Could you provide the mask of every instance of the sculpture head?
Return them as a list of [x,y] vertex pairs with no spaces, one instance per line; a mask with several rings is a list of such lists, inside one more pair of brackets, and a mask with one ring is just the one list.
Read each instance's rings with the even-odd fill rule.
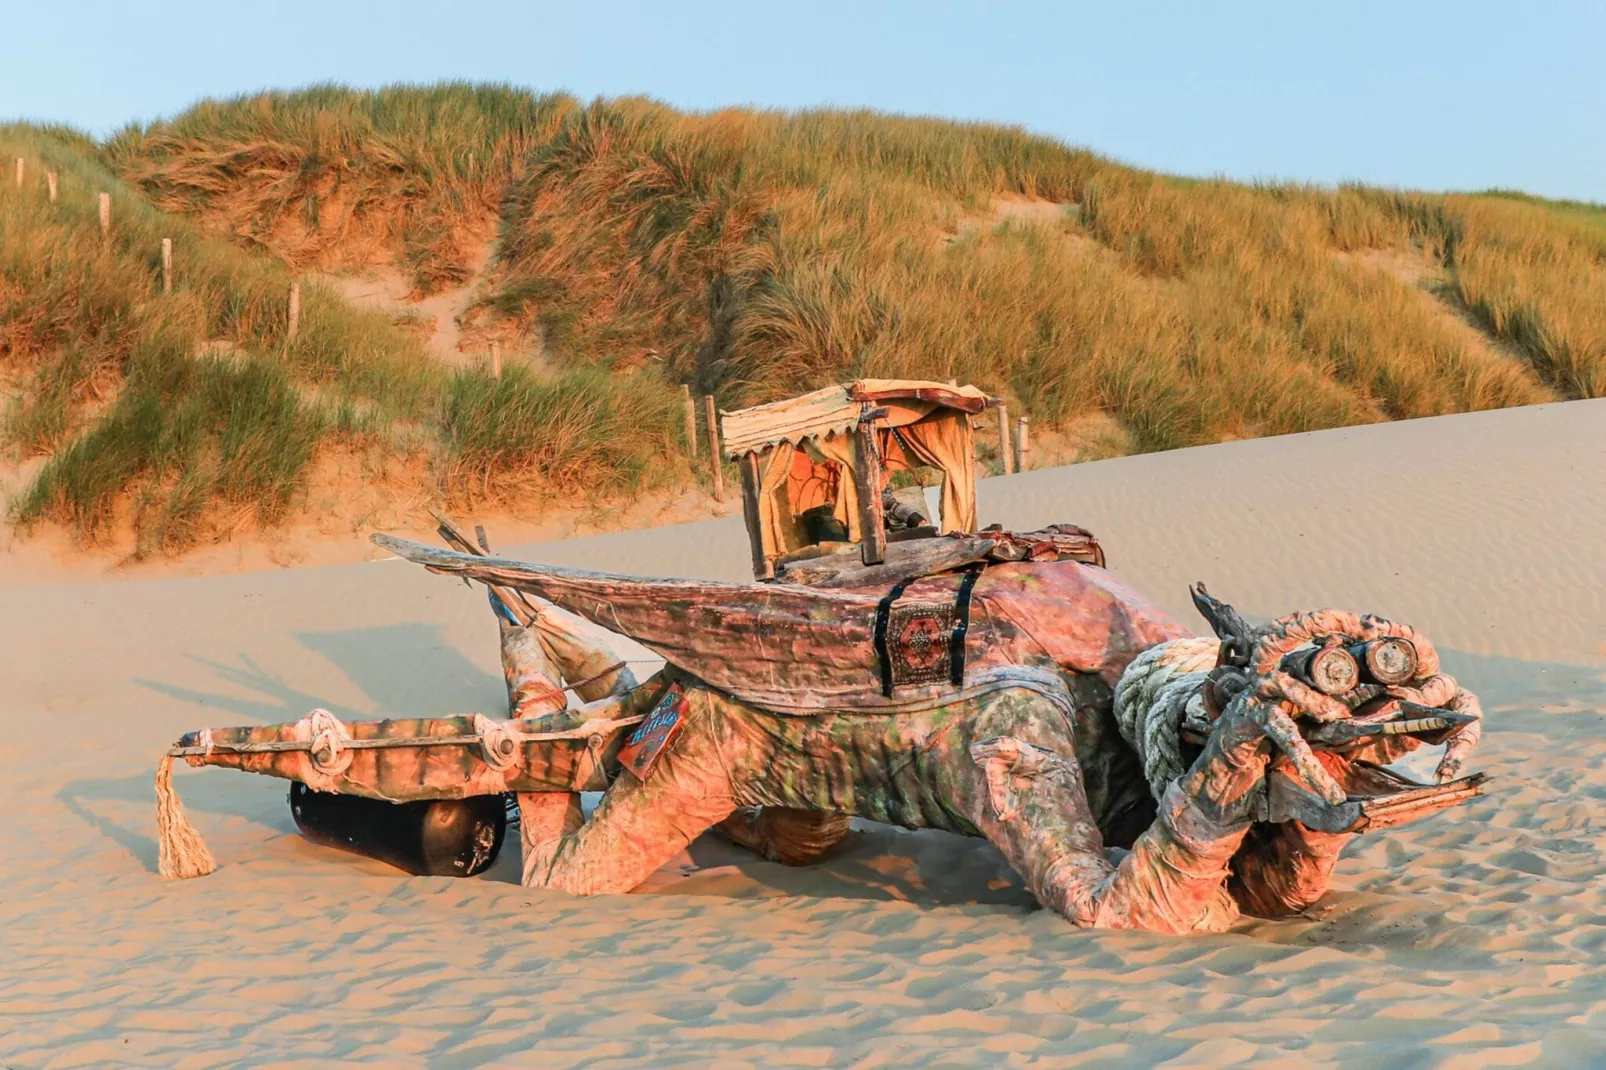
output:
[[[1217,660],[1183,726],[1185,735],[1208,734],[1210,725],[1234,704],[1270,704],[1279,708],[1304,742],[1286,740],[1316,764],[1280,754],[1268,768],[1268,821],[1296,819],[1322,831],[1355,831],[1404,823],[1480,794],[1481,775],[1456,780],[1456,775],[1479,738],[1482,714],[1475,697],[1442,672],[1433,643],[1412,627],[1376,616],[1331,609],[1291,614],[1256,629],[1199,584],[1190,589],[1195,603],[1221,642]],[[1386,768],[1389,763],[1423,744],[1447,747],[1437,769],[1437,785],[1421,785]]]

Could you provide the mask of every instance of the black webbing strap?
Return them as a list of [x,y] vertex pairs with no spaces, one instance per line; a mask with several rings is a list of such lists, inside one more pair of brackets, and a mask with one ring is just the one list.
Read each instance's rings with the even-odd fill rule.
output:
[[904,581],[894,586],[878,603],[873,627],[873,645],[879,664],[883,697],[891,698],[893,694],[893,666],[887,642],[887,631],[890,612],[893,604],[902,594],[910,581]]
[[[949,681],[955,686],[963,686],[965,665],[965,642],[968,631],[973,588],[986,564],[977,563],[966,569],[957,588],[953,627],[949,637]],[[873,626],[873,647],[878,659],[883,697],[892,698],[894,689],[892,657],[888,644],[887,633],[891,609],[913,579],[896,585],[878,602]]]
[[973,589],[986,564],[978,563],[967,568],[958,588],[956,600],[954,626],[950,637],[949,664],[951,685],[963,686],[965,663],[965,642],[969,624],[970,610]]

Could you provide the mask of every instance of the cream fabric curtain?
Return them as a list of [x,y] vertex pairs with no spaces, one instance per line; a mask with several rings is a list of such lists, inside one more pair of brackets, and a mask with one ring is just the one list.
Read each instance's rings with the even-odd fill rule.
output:
[[839,434],[828,437],[812,438],[804,443],[809,452],[820,460],[834,462],[839,466],[839,490],[834,516],[847,527],[850,541],[859,541],[863,537],[860,528],[855,472],[857,458],[856,439],[850,434]]
[[898,429],[896,433],[921,464],[939,469],[944,475],[941,497],[940,529],[942,533],[975,531],[977,523],[974,502],[975,473],[973,452],[964,413],[951,410],[939,410],[932,415]]
[[776,446],[762,460],[759,500],[760,528],[765,553],[772,560],[798,548],[804,543],[798,524],[786,499],[786,486],[793,462],[794,448],[788,443],[783,442]]

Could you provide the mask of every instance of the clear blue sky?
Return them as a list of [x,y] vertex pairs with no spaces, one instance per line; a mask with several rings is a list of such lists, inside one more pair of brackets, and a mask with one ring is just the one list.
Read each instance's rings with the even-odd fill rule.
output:
[[1347,179],[1426,189],[1512,187],[1550,196],[1606,201],[1606,1],[1457,2],[1063,3],[687,2],[590,2],[273,0],[172,0],[72,3],[6,0],[0,22],[10,38],[0,70],[0,116],[59,120],[102,134],[129,121],[170,115],[197,98],[332,80],[360,86],[454,78],[500,81],[582,95],[646,94],[680,107],[839,105],[1012,122],[1133,163],[1174,173],[1332,182]]

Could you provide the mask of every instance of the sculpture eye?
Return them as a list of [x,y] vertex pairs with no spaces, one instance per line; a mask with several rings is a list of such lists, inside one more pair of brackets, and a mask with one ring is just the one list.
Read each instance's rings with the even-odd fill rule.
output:
[[1281,669],[1326,695],[1341,695],[1353,688],[1360,680],[1360,671],[1356,658],[1345,648],[1338,646],[1319,646],[1293,651],[1282,660]]
[[1386,685],[1404,684],[1415,676],[1419,665],[1418,655],[1414,646],[1409,640],[1396,637],[1386,637],[1359,644],[1351,648],[1351,654],[1364,669],[1366,675],[1371,681]]

